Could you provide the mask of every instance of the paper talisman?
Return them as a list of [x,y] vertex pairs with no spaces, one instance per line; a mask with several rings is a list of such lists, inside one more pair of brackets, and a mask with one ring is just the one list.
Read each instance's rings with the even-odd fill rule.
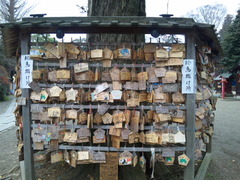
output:
[[61,109],[58,107],[51,107],[53,108],[48,108],[48,116],[51,117],[61,117]]
[[120,81],[121,80],[120,77],[120,70],[117,68],[115,67],[111,69],[110,72],[111,80],[114,81]]
[[63,161],[63,152],[61,151],[54,151],[56,152],[52,152],[51,155],[51,162],[52,164],[58,162]]
[[58,81],[57,76],[57,71],[55,70],[48,72],[48,80],[51,82],[57,82]]
[[69,119],[78,119],[78,111],[74,109],[70,109],[72,110],[66,110],[66,118]]
[[113,99],[117,100],[121,100],[122,96],[122,91],[120,90],[112,90],[111,93]]
[[[40,101],[41,97],[41,93],[37,93],[33,91],[32,93],[31,91],[30,99],[34,101]],[[19,103],[19,105],[20,105],[20,104]]]
[[179,165],[186,166],[187,166],[190,160],[186,154],[185,154],[178,156],[178,161]]
[[138,84],[138,82],[126,82],[125,89],[128,90],[138,90],[139,89]]
[[143,80],[147,81],[148,79],[148,73],[146,72],[142,72],[138,73],[138,80]]
[[70,142],[75,143],[77,140],[77,135],[79,134],[72,132],[74,133],[70,132],[65,132],[64,138],[63,141],[66,142]]
[[111,136],[111,139],[112,147],[115,147],[116,149],[120,149],[120,146],[121,138],[117,136]]
[[96,96],[96,99],[95,97],[92,98],[93,102],[95,99],[98,101],[103,101],[104,102],[109,100],[110,99],[110,95],[109,92],[102,92],[95,95],[95,91],[94,93],[94,96]]
[[108,82],[112,81],[110,73],[108,70],[102,72],[101,80],[103,81],[107,81]]
[[146,71],[148,74],[148,82],[152,83],[156,83],[160,81],[159,80],[155,73],[155,67],[148,67],[147,69],[146,67]]
[[118,81],[113,81],[113,90],[122,90],[122,83],[121,83]]
[[78,154],[77,158],[78,156],[77,160],[81,160],[79,161],[85,160],[89,160],[90,154],[89,156],[89,151],[78,151],[77,154]]
[[140,135],[139,134],[135,132],[131,132],[128,136],[129,144],[138,143],[139,141]]
[[119,155],[119,165],[132,165],[132,153],[129,152],[129,151],[125,151]]
[[102,59],[103,55],[103,50],[101,49],[93,49],[95,50],[91,50],[91,59],[100,60]]
[[154,132],[149,132],[151,133],[146,133],[145,135],[146,139],[146,143],[155,144],[159,143],[158,142],[158,135]]
[[39,83],[37,83],[33,81],[30,83],[29,82],[29,87],[36,93],[40,93],[41,91],[42,90],[38,84]]
[[131,49],[123,48],[122,49],[118,49],[118,59],[131,59]]
[[83,112],[79,114],[78,123],[79,124],[85,124],[87,121],[87,113]]
[[112,119],[113,119],[111,114],[107,113],[102,116],[103,124],[111,124],[112,123]]
[[47,100],[48,96],[48,95],[47,91],[43,90],[42,92],[41,90],[41,96],[40,100],[41,102],[45,102]]
[[101,115],[103,115],[107,112],[111,105],[107,104],[102,104],[98,106],[98,108],[97,112]]
[[53,86],[53,87],[49,89],[50,94],[48,95],[51,97],[59,97],[61,92],[62,92],[62,89],[57,86]]
[[123,140],[128,140],[128,137],[131,132],[129,129],[123,129],[121,132],[121,136]]
[[93,122],[94,124],[98,124],[98,125],[102,123],[102,115],[98,113],[95,113],[93,118]]
[[121,135],[121,129],[118,129],[113,126],[111,126],[109,130],[109,134],[115,136],[120,137]]
[[184,134],[180,131],[178,131],[175,135],[174,133],[175,138],[174,136],[175,142],[176,143],[185,143],[186,141],[186,139],[185,134]]
[[169,148],[163,148],[162,151],[162,157],[175,157],[175,151],[173,149]]
[[98,85],[97,85],[95,89],[96,89],[96,93],[98,93],[102,92],[107,89],[109,88],[109,87],[108,83],[103,83]]
[[147,143],[146,142],[146,136],[143,130],[139,135],[140,135],[139,138],[139,142],[143,144]]
[[66,91],[66,95],[67,101],[76,101],[76,98],[78,94],[78,90],[74,90],[72,87],[71,89]]
[[110,49],[106,47],[106,48],[103,49],[103,60],[112,60],[113,58],[113,53],[111,49],[110,51]]
[[173,165],[174,163],[175,157],[166,157],[164,158],[165,162],[165,165]]
[[75,151],[71,151],[70,154],[71,159],[70,160],[70,164],[72,167],[76,167],[77,165],[78,153]]
[[139,159],[139,163],[144,173],[146,172],[146,160],[143,154]]
[[69,80],[70,78],[70,73],[71,75],[70,70],[57,70],[56,77],[57,75],[57,79],[65,80]]
[[134,132],[138,132],[139,128],[140,114],[140,112],[138,111],[132,111],[131,121],[130,122],[131,130]]
[[120,73],[121,81],[130,81],[131,79],[131,72],[125,67],[123,69],[122,68]]
[[106,163],[106,156],[105,152],[93,152],[93,163]]
[[165,77],[167,70],[164,68],[155,68],[154,71],[157,77]]
[[75,64],[74,67],[74,73],[78,73],[82,72],[87,71],[89,70],[89,66],[88,63],[78,63],[80,64]]
[[163,60],[161,59],[167,60],[169,58],[169,54],[167,50],[168,49],[162,48],[158,48],[160,49],[156,49],[155,54],[156,60],[158,61],[159,60]]

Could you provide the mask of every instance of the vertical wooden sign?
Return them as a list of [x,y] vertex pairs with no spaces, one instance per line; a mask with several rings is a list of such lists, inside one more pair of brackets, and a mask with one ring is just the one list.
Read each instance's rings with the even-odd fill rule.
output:
[[192,94],[196,93],[196,61],[193,59],[185,59],[183,63],[182,72],[182,94]]
[[30,59],[30,55],[21,55],[21,75],[20,84],[20,88],[24,89],[25,88],[30,88],[29,85],[32,81],[32,77],[33,65],[33,60]]

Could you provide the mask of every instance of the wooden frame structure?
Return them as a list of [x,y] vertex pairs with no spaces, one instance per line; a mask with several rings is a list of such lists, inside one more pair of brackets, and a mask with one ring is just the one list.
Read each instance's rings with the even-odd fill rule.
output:
[[[212,52],[217,56],[221,54],[221,49],[214,30],[213,26],[211,25],[196,23],[191,19],[183,18],[157,18],[135,17],[96,17],[52,18],[46,18],[24,18],[21,22],[2,24],[0,26],[2,30],[4,38],[5,47],[7,51],[7,55],[12,55],[14,51],[9,48],[11,45],[8,38],[12,37],[11,44],[20,40],[21,44],[21,54],[29,54],[30,36],[33,33],[56,33],[57,29],[62,29],[66,33],[119,33],[123,34],[127,33],[132,34],[151,34],[152,30],[157,30],[161,34],[182,34],[186,36],[187,52],[187,59],[196,59],[195,44],[208,45],[212,47]],[[195,176],[194,148],[195,142],[195,94],[188,94],[186,100],[186,134],[187,141],[186,148],[181,150],[186,150],[186,154],[191,160],[185,169],[184,176],[184,180],[203,179],[206,172],[206,168],[209,164],[211,153],[211,142],[207,148],[207,154],[197,175]],[[22,97],[26,97],[27,101],[26,105],[22,106],[24,139],[24,156],[26,180],[30,180],[35,179],[34,170],[33,154],[31,136],[31,127],[33,127],[31,123],[30,104],[31,103],[29,98],[30,94],[29,89],[22,89]],[[11,32],[15,32],[15,34],[10,34]]]

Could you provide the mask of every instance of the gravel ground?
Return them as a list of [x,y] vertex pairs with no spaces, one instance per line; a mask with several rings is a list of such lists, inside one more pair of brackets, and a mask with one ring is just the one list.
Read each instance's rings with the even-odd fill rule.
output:
[[213,136],[212,159],[205,178],[207,180],[240,180],[240,155],[239,151],[240,145],[240,135],[239,131],[240,125],[240,99],[232,98],[227,98],[224,100],[218,99],[217,105],[217,109],[215,113],[215,122],[214,124],[215,132]]

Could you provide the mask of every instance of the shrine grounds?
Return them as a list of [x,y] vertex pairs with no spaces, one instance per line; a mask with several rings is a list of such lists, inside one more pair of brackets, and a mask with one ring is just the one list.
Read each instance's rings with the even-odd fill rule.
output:
[[[240,125],[240,98],[227,98],[224,100],[218,99],[217,105],[217,109],[215,112],[215,119],[214,128],[215,130],[213,138],[212,159],[207,171],[206,175],[205,180],[240,180],[240,155],[239,151],[240,143],[240,135],[239,131]],[[20,180],[20,169],[18,161],[17,143],[16,134],[17,127],[12,127],[0,132],[0,145],[1,149],[0,158],[0,180],[9,180],[11,179],[16,180]],[[4,102],[0,102],[0,114],[3,114],[8,108],[14,98],[11,96],[8,101]],[[59,168],[56,169],[62,170],[69,167],[63,165]],[[84,179],[92,179],[92,177],[86,175]],[[57,173],[56,171],[50,173],[52,174]]]

